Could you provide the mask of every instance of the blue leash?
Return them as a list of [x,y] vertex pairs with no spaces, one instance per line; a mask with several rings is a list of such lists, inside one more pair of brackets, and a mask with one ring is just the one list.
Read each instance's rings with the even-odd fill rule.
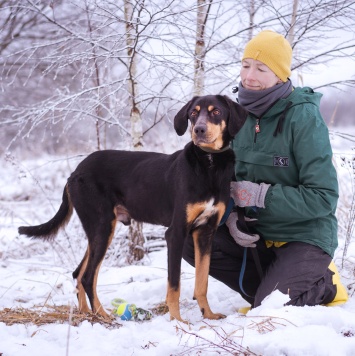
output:
[[[263,278],[263,272],[258,253],[257,249],[251,246],[250,250],[257,270],[260,280],[261,282]],[[238,221],[241,228],[243,232],[250,233],[249,227],[248,226],[245,220],[245,215],[244,208],[237,207],[236,209],[238,214]],[[241,271],[239,277],[239,285],[241,290],[246,296],[251,297],[251,296],[246,293],[243,288],[242,284],[245,272],[247,259],[247,247],[244,248],[244,249],[242,265]]]
[[[243,293],[244,294],[249,297],[254,298],[246,293],[243,287],[243,280],[245,272],[246,267],[247,255],[247,248],[245,247],[244,249],[242,265],[241,270],[239,277],[239,284],[240,288]],[[230,198],[228,203],[224,214],[219,224],[219,226],[223,225],[226,221],[228,218],[234,207],[234,199]]]
[[[243,287],[243,281],[246,268],[247,256],[247,246],[244,249],[241,269],[239,277],[239,287],[243,294],[251,298],[255,298],[246,293]],[[263,273],[259,257],[256,248],[251,248],[251,252],[261,281],[263,277]],[[244,209],[237,206],[236,210],[238,214],[238,220],[243,229],[243,231],[248,233],[249,229],[245,221],[244,216]],[[228,218],[234,207],[234,199],[230,198],[224,214],[219,225],[220,226],[224,224]]]
[[242,292],[247,296],[251,298],[255,298],[246,293],[243,287],[243,280],[245,272],[246,267],[247,253],[247,247],[244,247],[243,258],[241,270],[239,277],[239,286]]
[[[255,298],[247,294],[243,288],[243,280],[245,272],[247,259],[247,247],[245,247],[244,250],[243,254],[243,258],[241,270],[239,277],[239,286],[242,292],[247,296],[253,298]],[[263,273],[259,257],[256,248],[252,247],[251,246],[251,251],[256,267],[260,280],[261,281],[263,277]]]
[[225,211],[224,215],[223,215],[221,220],[219,224],[219,226],[223,225],[226,221],[228,218],[234,207],[234,200],[231,198],[230,198]]

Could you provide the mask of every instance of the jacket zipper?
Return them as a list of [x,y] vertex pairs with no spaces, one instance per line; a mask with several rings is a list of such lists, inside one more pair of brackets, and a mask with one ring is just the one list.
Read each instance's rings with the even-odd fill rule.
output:
[[258,117],[256,120],[255,128],[254,143],[256,143],[257,134],[260,132],[260,120]]

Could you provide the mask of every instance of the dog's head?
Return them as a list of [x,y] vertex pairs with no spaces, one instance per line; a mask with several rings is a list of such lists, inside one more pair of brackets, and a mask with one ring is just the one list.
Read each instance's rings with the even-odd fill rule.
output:
[[181,109],[176,115],[174,119],[174,127],[178,135],[182,135],[186,132],[188,125],[188,119],[191,123],[191,137],[195,145],[215,150],[219,150],[227,146],[232,138],[234,137],[243,125],[247,116],[247,111],[238,104],[226,96],[218,95],[209,95],[205,96],[196,96],[185,105]]

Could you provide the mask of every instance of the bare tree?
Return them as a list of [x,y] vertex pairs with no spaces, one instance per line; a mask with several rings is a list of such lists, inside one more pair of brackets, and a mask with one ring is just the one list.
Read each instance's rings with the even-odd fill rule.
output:
[[[267,9],[276,15],[280,30],[292,42],[292,46],[294,50],[293,63],[293,70],[301,69],[305,71],[313,66],[326,65],[331,66],[333,60],[341,58],[354,58],[355,50],[354,44],[355,2],[346,0],[338,1],[334,0],[324,1],[307,0],[301,2],[293,1],[292,6],[277,6],[277,2],[269,2]],[[343,85],[352,85],[355,83],[353,78],[342,82]],[[326,86],[338,86],[340,82],[328,82]]]
[[[124,45],[119,46],[119,37],[114,43],[106,39],[102,29],[109,27],[113,33],[116,27],[108,23],[107,16],[103,24],[102,14],[96,12],[97,8],[85,1],[79,4],[71,3],[59,4],[55,3],[51,6],[41,7],[30,1],[23,0],[21,4],[9,6],[9,11],[17,11],[21,8],[28,14],[37,19],[38,26],[34,26],[26,32],[27,37],[32,40],[25,41],[22,46],[18,47],[19,41],[13,43],[14,50],[4,54],[5,61],[2,74],[9,88],[19,89],[20,95],[24,92],[24,100],[20,101],[14,105],[3,105],[11,116],[14,124],[21,125],[16,137],[25,137],[34,130],[46,128],[50,125],[55,128],[60,122],[63,135],[67,135],[77,123],[87,120],[94,123],[93,128],[98,128],[98,123],[108,123],[112,125],[117,125],[122,132],[128,132],[125,124],[117,120],[118,114],[126,109],[126,105],[111,107],[107,99],[109,95],[117,98],[116,94],[125,80],[114,74],[111,82],[107,82],[107,72],[115,69],[116,74],[124,70],[124,63],[121,59],[120,50],[113,50],[113,46],[124,48]],[[31,34],[42,33],[47,34],[45,38],[37,38]],[[80,138],[80,131],[76,129],[76,137]],[[86,130],[91,126],[86,125]],[[98,136],[96,142],[100,142]]]
[[[0,12],[1,74],[3,93],[1,97],[0,122],[9,138],[6,147],[41,142],[40,146],[58,143],[56,149],[77,143],[76,150],[84,144],[87,150],[120,144],[125,146],[134,140],[133,147],[140,144],[141,138],[132,138],[132,127],[138,127],[138,137],[142,137],[165,118],[170,119],[170,113],[194,93],[202,92],[200,88],[207,92],[223,92],[234,86],[238,76],[242,50],[252,34],[262,29],[274,29],[291,39],[294,50],[293,69],[305,71],[320,64],[330,66],[334,59],[354,57],[355,40],[350,35],[342,40],[343,35],[354,33],[355,23],[355,4],[352,0],[298,1],[293,2],[252,0],[245,2],[233,2],[202,0],[194,4],[175,0],[162,0],[155,2],[128,2],[137,12],[136,21],[130,24],[136,32],[132,51],[140,58],[134,81],[141,90],[134,97],[135,103],[127,104],[132,97],[128,90],[132,69],[127,60],[127,32],[124,8],[121,2],[90,0],[44,2],[28,0],[3,0]],[[138,109],[143,124],[132,124],[131,114],[132,105]],[[332,86],[355,85],[354,79],[327,83]],[[38,141],[35,136],[39,133],[45,138],[49,134],[57,139]],[[107,136],[108,142],[103,145],[101,140]],[[84,137],[89,133],[94,142]]]
[[[130,108],[131,133],[134,149],[140,150],[143,145],[142,138],[143,140],[143,131],[141,115],[137,104],[138,92],[137,73],[138,55],[135,49],[137,44],[138,35],[137,30],[141,8],[136,7],[137,17],[134,17],[134,8],[132,2],[128,0],[124,0],[124,7],[126,26],[126,36],[128,60],[128,88]],[[141,7],[145,2],[140,3],[142,4],[136,3],[137,7]]]
[[207,0],[197,0],[197,10],[196,33],[195,58],[194,84],[194,95],[202,95],[204,91],[204,67],[206,51],[205,44],[205,32],[206,24],[208,20],[208,16],[213,0],[205,1]]
[[298,4],[298,0],[293,0],[293,5],[291,18],[290,29],[289,29],[287,38],[291,45],[291,47],[294,43],[294,33],[296,21],[297,15]]
[[[137,71],[137,66],[139,61],[137,53],[135,49],[137,44],[139,15],[143,3],[140,4],[136,3],[138,7],[134,8],[132,4],[129,0],[124,0],[124,6],[126,26],[126,37],[128,57],[128,87],[130,112],[131,130],[132,143],[135,150],[141,150],[143,146],[143,128],[141,116],[137,103],[138,94]],[[141,260],[144,256],[144,247],[143,224],[139,222],[132,220],[129,229],[129,256],[136,261]],[[137,10],[137,17],[134,16],[134,10]]]
[[87,18],[87,24],[92,52],[93,64],[95,71],[95,73],[93,77],[94,85],[97,89],[97,96],[99,104],[95,108],[97,118],[96,121],[96,128],[97,146],[97,150],[101,150],[100,126],[100,122],[98,118],[102,119],[104,118],[102,105],[100,104],[101,100],[100,95],[101,97],[102,75],[100,75],[101,68],[98,62],[98,56],[97,51],[94,40],[94,32],[95,30],[92,23],[91,18],[93,15],[90,10],[87,1],[85,3],[85,7]]

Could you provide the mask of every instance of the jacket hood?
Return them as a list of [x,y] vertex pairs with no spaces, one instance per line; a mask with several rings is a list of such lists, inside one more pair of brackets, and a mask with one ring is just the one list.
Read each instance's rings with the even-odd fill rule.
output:
[[[317,92],[314,92],[312,88],[306,87],[296,87],[287,98],[281,99],[276,102],[262,117],[263,120],[269,117],[277,118],[277,116],[282,114],[288,105],[288,110],[289,109],[297,105],[308,103],[315,105],[319,107],[322,94]],[[292,104],[288,103],[292,102]]]

